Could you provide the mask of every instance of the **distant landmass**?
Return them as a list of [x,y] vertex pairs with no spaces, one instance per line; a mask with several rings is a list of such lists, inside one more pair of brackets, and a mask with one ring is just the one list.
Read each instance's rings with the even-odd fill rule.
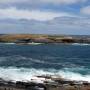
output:
[[90,42],[90,36],[88,35],[51,35],[37,34],[0,34],[0,42],[3,43],[16,43],[21,44],[36,43],[42,43],[46,44],[53,43],[85,43],[89,44]]

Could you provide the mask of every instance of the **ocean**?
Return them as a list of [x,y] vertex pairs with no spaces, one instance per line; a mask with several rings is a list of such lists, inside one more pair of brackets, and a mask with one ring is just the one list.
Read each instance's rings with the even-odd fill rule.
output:
[[43,45],[45,44],[39,45],[23,45],[9,44],[10,43],[5,44],[1,43],[3,44],[0,44],[0,78],[3,78],[5,80],[11,80],[15,81],[30,80],[33,76],[42,75],[53,75],[60,76],[66,79],[75,80],[80,80],[89,81],[90,83],[90,45],[86,44],[74,44],[70,45],[60,44],[51,44]]

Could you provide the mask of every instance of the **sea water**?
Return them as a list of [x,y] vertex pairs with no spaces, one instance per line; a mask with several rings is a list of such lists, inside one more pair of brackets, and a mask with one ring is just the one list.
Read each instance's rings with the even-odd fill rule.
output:
[[89,81],[90,83],[90,45],[76,44],[69,45],[61,44],[51,44],[43,45],[45,44],[39,45],[25,45],[7,44],[0,44],[0,78],[2,78],[6,80],[16,80],[14,81],[21,80],[30,80],[33,76],[42,75],[54,75],[59,76],[59,75],[63,77],[64,78],[74,80],[80,80]]

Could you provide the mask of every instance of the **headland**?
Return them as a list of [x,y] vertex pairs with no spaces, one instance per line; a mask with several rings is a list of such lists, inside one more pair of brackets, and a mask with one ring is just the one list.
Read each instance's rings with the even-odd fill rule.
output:
[[75,43],[90,44],[90,36],[86,35],[50,35],[36,34],[1,34],[0,37],[0,43],[9,43],[24,44],[37,44],[35,45],[42,44],[50,44],[50,43],[54,44],[58,43],[56,44],[61,43],[68,44]]

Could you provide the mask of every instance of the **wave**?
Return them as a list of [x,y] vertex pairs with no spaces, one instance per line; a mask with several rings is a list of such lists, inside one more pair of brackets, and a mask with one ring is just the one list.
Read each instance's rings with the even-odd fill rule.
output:
[[64,70],[60,70],[50,69],[46,70],[42,69],[38,69],[30,68],[31,69],[27,68],[23,68],[9,67],[8,68],[0,67],[0,78],[1,78],[5,80],[21,81],[25,80],[23,81],[27,80],[25,81],[30,81],[34,76],[41,75],[50,75],[61,76],[61,77],[66,79],[73,80],[82,81],[80,80],[85,81],[86,81],[90,82],[90,74],[86,75],[83,75],[79,73],[72,72],[67,70],[68,71]]
[[[72,68],[73,67],[80,67],[82,66],[73,63],[72,60],[77,60],[77,58],[67,58],[67,61],[67,62],[64,61],[66,58],[63,58],[63,59],[59,57],[61,59],[57,59],[57,57],[54,57],[50,59],[48,56],[45,60],[45,57],[44,59],[40,59],[29,57],[27,57],[19,55],[14,55],[12,56],[8,56],[0,57],[0,66],[4,66],[8,67],[9,66],[18,67],[22,67],[27,68],[28,66],[28,68],[32,67],[37,68],[43,68],[44,65],[44,68],[59,68],[60,69],[64,67]],[[37,67],[36,65],[37,63]]]
[[[79,46],[90,46],[90,44],[84,43],[73,43],[70,45]],[[12,45],[16,45],[16,43],[0,43],[1,44]],[[40,44],[39,42],[38,44]],[[37,43],[36,42],[36,44],[37,44]],[[34,44],[33,43],[33,45],[34,45]],[[62,44],[61,43],[61,45],[62,45]]]
[[80,46],[89,46],[90,44],[80,43],[74,43],[71,45]]
[[0,43],[1,44],[12,45],[16,44],[14,43]]

